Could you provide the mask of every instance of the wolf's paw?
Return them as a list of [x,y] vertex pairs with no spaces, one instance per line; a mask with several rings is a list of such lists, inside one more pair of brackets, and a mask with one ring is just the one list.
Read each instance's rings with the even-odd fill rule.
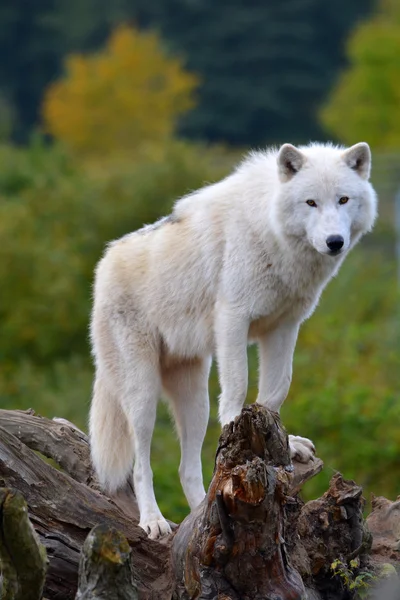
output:
[[296,460],[302,463],[307,463],[311,460],[314,460],[315,448],[313,442],[307,438],[301,437],[299,436],[289,435],[289,445],[291,456],[291,458]]
[[141,520],[138,525],[146,532],[149,538],[154,540],[165,536],[171,533],[171,527],[161,515],[160,517],[147,520]]

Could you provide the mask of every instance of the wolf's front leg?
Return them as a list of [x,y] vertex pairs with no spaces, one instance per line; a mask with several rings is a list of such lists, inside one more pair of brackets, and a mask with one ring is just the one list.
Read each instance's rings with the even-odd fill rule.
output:
[[292,376],[292,367],[293,355],[298,334],[299,324],[295,323],[283,323],[278,327],[267,333],[259,339],[259,393],[257,402],[265,406],[271,410],[279,412],[280,408],[287,396],[290,387]]
[[[259,341],[259,351],[260,371],[258,403],[270,409],[278,412],[288,393],[291,384],[293,355],[299,329],[299,323],[288,322],[281,325],[263,336]],[[306,463],[313,458],[315,450],[313,443],[304,437],[289,435],[289,444],[292,457]]]
[[219,378],[221,389],[221,394],[219,402],[219,418],[222,426],[232,421],[241,411],[247,394],[248,378],[247,350],[249,321],[233,307],[225,304],[218,308],[215,326],[216,344],[216,352],[218,364]]

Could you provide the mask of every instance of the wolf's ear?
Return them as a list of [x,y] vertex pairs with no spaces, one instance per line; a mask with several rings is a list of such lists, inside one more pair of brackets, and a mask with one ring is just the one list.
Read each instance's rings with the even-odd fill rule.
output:
[[368,144],[364,142],[360,142],[346,150],[343,154],[343,158],[345,162],[351,169],[355,171],[364,179],[369,179],[371,166],[371,154],[370,149]]
[[301,169],[305,161],[305,156],[293,145],[287,143],[282,145],[279,151],[277,159],[280,178],[283,182],[288,181]]

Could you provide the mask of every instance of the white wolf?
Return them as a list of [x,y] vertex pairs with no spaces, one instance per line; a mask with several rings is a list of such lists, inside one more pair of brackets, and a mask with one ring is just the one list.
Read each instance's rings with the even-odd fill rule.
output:
[[[171,530],[158,507],[153,490],[150,449],[158,399],[163,390],[170,401],[181,444],[180,480],[192,510],[205,496],[201,467],[201,450],[209,415],[208,380],[212,354],[217,356],[221,389],[219,416],[222,426],[234,419],[240,412],[246,397],[248,381],[247,346],[249,342],[258,342],[260,369],[258,402],[277,412],[288,393],[292,372],[292,358],[300,324],[311,315],[326,284],[337,271],[347,253],[372,226],[376,216],[377,199],[369,180],[371,158],[368,144],[360,143],[348,149],[319,144],[297,148],[287,143],[278,150],[252,153],[228,178],[179,199],[170,216],[112,243],[97,268],[91,333],[96,372],[90,416],[90,434],[93,463],[104,488],[112,492],[127,481],[135,458],[133,477],[140,513],[140,525],[153,539]],[[290,436],[291,453],[306,463],[312,457],[313,446],[309,439]]]

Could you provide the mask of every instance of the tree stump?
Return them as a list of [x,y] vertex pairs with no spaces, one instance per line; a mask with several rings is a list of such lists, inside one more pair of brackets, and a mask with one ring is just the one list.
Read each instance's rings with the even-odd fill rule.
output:
[[351,560],[358,558],[358,569],[366,567],[366,557],[371,547],[371,535],[363,519],[363,510],[366,502],[362,496],[362,488],[350,480],[346,480],[338,473],[332,477],[329,488],[321,498],[309,502],[301,507],[293,525],[297,535],[297,541],[291,549],[291,556],[296,567],[298,554],[307,556],[307,562],[299,568],[303,580],[312,588],[322,594],[323,598],[339,600],[344,600],[351,597],[348,590],[339,576],[334,576],[331,565],[336,562],[348,566]]
[[227,600],[300,600],[305,598],[305,589],[300,575],[291,565],[285,546],[285,530],[286,526],[285,505],[288,499],[292,481],[292,470],[287,436],[281,425],[278,415],[255,404],[243,409],[241,415],[225,427],[220,438],[213,477],[207,496],[201,505],[183,521],[174,539],[172,550],[175,574],[178,583],[177,598],[205,600],[220,598]]

